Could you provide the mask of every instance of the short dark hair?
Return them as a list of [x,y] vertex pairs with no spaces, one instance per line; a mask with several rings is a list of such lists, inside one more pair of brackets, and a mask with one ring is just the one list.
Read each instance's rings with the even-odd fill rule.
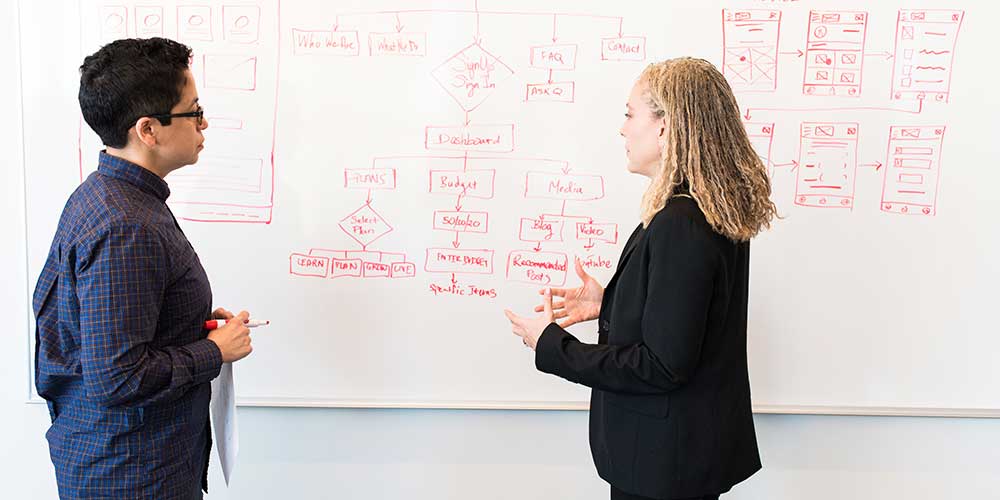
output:
[[127,144],[128,131],[140,117],[168,112],[179,102],[185,82],[184,72],[188,67],[192,49],[183,44],[164,38],[144,39],[123,39],[109,43],[93,54],[85,58],[80,68],[81,77],[78,98],[84,119],[107,147],[122,148]]

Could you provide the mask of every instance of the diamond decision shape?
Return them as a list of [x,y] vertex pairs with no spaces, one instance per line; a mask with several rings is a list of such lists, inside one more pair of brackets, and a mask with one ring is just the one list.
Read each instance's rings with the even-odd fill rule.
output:
[[497,84],[513,75],[513,70],[476,43],[474,43],[458,52],[433,71],[432,75],[439,83],[465,111],[471,111],[480,105],[495,89]]
[[379,238],[392,231],[393,229],[379,214],[372,209],[370,205],[366,204],[340,221],[339,225],[343,231],[353,238],[363,246],[366,246]]

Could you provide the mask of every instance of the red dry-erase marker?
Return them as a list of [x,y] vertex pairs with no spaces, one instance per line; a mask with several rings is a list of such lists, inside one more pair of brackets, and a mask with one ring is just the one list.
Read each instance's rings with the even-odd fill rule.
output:
[[[216,320],[209,320],[204,323],[204,328],[208,330],[214,330],[223,327],[228,321],[224,319],[218,319]],[[269,321],[263,320],[249,320],[243,323],[247,328],[252,328],[269,325]]]

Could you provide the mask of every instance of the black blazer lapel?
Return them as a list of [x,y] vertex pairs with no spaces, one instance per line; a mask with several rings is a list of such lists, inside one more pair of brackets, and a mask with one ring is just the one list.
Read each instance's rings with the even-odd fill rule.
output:
[[641,238],[642,233],[644,232],[641,224],[636,227],[626,244],[614,274],[605,287],[606,290],[612,288],[617,281],[620,275],[622,270],[636,247],[638,242]]

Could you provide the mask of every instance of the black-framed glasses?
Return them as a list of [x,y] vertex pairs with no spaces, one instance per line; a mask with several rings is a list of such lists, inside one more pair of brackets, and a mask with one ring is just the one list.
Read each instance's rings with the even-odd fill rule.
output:
[[204,109],[199,105],[197,110],[192,112],[178,113],[156,114],[147,115],[147,117],[156,118],[165,126],[170,126],[172,118],[192,117],[197,119],[197,125],[201,126],[203,121],[204,113]]

